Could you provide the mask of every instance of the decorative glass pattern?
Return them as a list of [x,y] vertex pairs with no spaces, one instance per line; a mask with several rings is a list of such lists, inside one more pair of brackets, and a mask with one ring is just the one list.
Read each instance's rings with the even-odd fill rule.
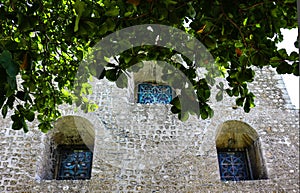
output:
[[59,161],[57,180],[72,180],[89,179],[91,175],[92,157],[92,152],[88,150],[76,149],[63,149],[63,148],[60,150]]
[[232,181],[249,180],[249,175],[247,163],[246,155],[244,151],[239,151],[237,152],[219,152],[218,154],[219,166],[221,178],[221,180],[226,181]]
[[170,86],[166,85],[154,85],[146,83],[143,83],[138,85],[138,103],[144,104],[151,103],[151,104],[156,103],[167,104],[171,102],[172,98],[172,90]]

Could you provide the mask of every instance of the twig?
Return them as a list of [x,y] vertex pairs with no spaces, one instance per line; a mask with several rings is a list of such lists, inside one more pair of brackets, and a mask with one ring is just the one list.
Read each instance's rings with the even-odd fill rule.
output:
[[255,4],[247,8],[241,9],[244,11],[248,10],[260,5],[264,4],[264,2],[260,2],[260,3]]
[[237,28],[240,34],[243,41],[245,47],[247,47],[247,45],[243,34],[241,30],[237,24],[224,12],[223,5],[222,7],[222,11],[228,21],[236,28]]

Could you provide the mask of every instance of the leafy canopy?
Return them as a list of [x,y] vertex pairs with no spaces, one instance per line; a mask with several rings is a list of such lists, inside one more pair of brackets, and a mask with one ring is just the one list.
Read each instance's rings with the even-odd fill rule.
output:
[[[33,121],[36,117],[39,121],[39,129],[44,132],[51,130],[51,124],[61,115],[57,107],[64,103],[71,104],[73,100],[86,111],[93,110],[96,106],[85,100],[73,99],[74,95],[66,90],[72,90],[79,64],[85,53],[104,37],[112,33],[127,27],[143,24],[162,24],[180,29],[193,36],[203,43],[214,57],[229,85],[229,89],[225,89],[223,84],[216,85],[218,89],[217,100],[222,100],[223,93],[236,97],[236,104],[243,107],[247,113],[254,104],[254,96],[247,88],[247,83],[253,81],[254,75],[253,66],[261,67],[270,66],[276,68],[277,72],[299,75],[299,64],[298,55],[295,51],[288,55],[285,49],[277,50],[275,44],[282,40],[281,28],[297,28],[297,14],[296,0],[271,1],[267,0],[251,0],[247,1],[235,0],[210,1],[190,0],[124,0],[58,0],[54,1],[30,0],[26,1],[4,0],[0,4],[0,108],[4,119],[9,110],[13,111],[11,118],[13,122],[12,129],[28,131],[26,121]],[[159,60],[166,61],[182,71],[193,84],[193,88],[197,94],[197,103],[200,108],[200,112],[194,112],[193,106],[186,112],[182,112],[178,98],[172,101],[172,112],[178,114],[180,119],[185,119],[189,113],[196,113],[204,119],[213,116],[213,111],[207,103],[210,97],[210,88],[207,79],[194,80],[196,72],[192,62],[182,56],[188,66],[184,66],[171,59],[177,53],[173,50],[148,46],[142,46],[120,53],[117,65],[110,64],[109,69],[104,69],[100,77],[104,77],[115,82],[125,70],[143,60]],[[125,80],[117,83],[120,88],[126,86]],[[81,90],[89,89],[85,84]],[[21,78],[20,82],[17,86],[17,78]]]

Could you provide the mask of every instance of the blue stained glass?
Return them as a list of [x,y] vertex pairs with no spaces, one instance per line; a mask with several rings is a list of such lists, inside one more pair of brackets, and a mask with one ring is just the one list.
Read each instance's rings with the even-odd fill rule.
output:
[[89,179],[91,175],[92,158],[92,154],[93,153],[88,150],[69,150],[71,149],[66,150],[62,149],[60,152],[60,161],[57,179],[62,180],[72,180],[85,179]]
[[242,152],[220,152],[218,153],[219,165],[220,170],[221,180],[226,181],[232,181],[249,180],[249,174],[247,164],[248,166],[245,152],[240,151]]
[[170,86],[166,85],[154,85],[146,83],[143,83],[138,85],[138,103],[144,104],[151,103],[151,104],[155,103],[168,104],[171,102],[172,98],[172,90]]

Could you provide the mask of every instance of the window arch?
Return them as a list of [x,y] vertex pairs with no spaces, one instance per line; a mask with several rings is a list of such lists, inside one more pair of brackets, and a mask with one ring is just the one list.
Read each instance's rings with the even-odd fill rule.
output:
[[216,141],[216,145],[218,156],[219,167],[220,175],[222,181],[231,181],[250,180],[267,179],[266,171],[263,160],[261,152],[260,147],[259,137],[257,133],[252,127],[245,123],[240,121],[236,121],[227,121],[220,125],[217,132]]
[[55,168],[54,171],[54,178],[60,180],[79,180],[90,179],[91,175],[92,162],[94,145],[94,136],[95,136],[92,124],[87,120],[81,117],[75,116],[67,116],[60,119],[56,122],[55,126],[58,132],[53,135],[53,139],[57,147],[54,153],[55,162],[53,163]]
[[170,83],[164,79],[162,75],[166,74],[162,71],[167,70],[172,71],[171,66],[166,64],[165,62],[159,61],[146,61],[139,63],[142,67],[137,71],[133,71],[131,75],[133,81],[128,85],[132,85],[133,90],[132,95],[134,92],[134,101],[141,104],[169,104],[173,98],[175,92],[173,90],[172,85],[168,84]]
[[40,168],[37,174],[41,179],[45,179],[49,180],[53,179],[62,180],[83,180],[90,179],[91,175],[92,167],[93,152],[94,148],[94,139],[95,135],[93,125],[86,119],[82,117],[76,116],[64,116],[56,121],[54,125],[54,129],[47,133],[46,138],[44,142],[45,146],[44,154],[43,156],[45,159],[40,162],[38,167]]

